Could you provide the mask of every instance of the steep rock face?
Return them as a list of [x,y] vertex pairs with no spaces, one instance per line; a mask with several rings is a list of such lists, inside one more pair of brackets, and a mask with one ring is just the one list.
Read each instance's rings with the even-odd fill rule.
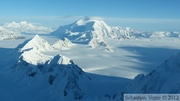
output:
[[25,21],[22,21],[18,23],[14,21],[13,22],[4,24],[5,25],[1,26],[9,30],[20,33],[24,33],[39,34],[48,34],[52,32],[52,29],[47,27],[37,26],[32,24]]
[[49,43],[38,35],[35,35],[32,39],[25,41],[21,46],[17,47],[21,49],[18,51],[22,51],[20,52],[27,50],[32,49],[40,51],[53,51],[54,49]]
[[74,45],[69,39],[65,38],[62,40],[57,41],[54,45],[53,43],[53,47],[59,49],[64,50],[72,48],[70,47]]
[[180,93],[180,89],[179,84],[180,86],[180,81],[178,77],[180,77],[180,52],[179,54],[172,56],[156,69],[150,73],[146,75],[141,74],[136,77],[135,78],[131,84],[126,88],[125,93]]
[[0,26],[0,40],[4,40],[15,39],[23,39],[26,37],[21,36],[19,33],[11,31]]

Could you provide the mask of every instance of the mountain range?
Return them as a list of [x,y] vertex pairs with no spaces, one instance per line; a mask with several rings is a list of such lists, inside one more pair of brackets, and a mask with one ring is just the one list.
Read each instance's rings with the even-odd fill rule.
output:
[[[95,78],[91,77],[78,66],[69,58],[60,54],[54,56],[50,56],[43,53],[45,52],[54,51],[53,45],[51,45],[45,40],[38,35],[35,35],[33,39],[27,40],[15,48],[12,65],[9,67],[14,78],[16,78],[17,82],[28,85],[29,83],[33,84],[33,87],[42,90],[42,88],[37,88],[41,85],[44,85],[45,88],[41,96],[47,96],[46,93],[52,95],[47,99],[51,100],[55,99],[64,100],[78,100],[91,99],[87,93],[86,83],[84,84],[83,82],[88,82],[90,86],[94,83],[91,81]],[[179,60],[180,53],[173,56],[168,59],[161,65],[147,75],[140,74],[133,79],[126,87],[123,91],[113,95],[104,94],[104,97],[101,95],[98,96],[101,97],[101,100],[106,99],[114,101],[122,100],[122,95],[125,93],[163,93],[179,93],[180,91],[179,86],[180,82],[177,77],[180,76],[179,73],[180,72],[179,67]],[[71,43],[67,38],[65,42]],[[40,96],[35,96],[38,97]]]
[[4,40],[17,39],[22,39],[26,37],[21,36],[20,33],[14,32],[6,29],[0,26],[0,40]]
[[[68,38],[70,40],[74,42],[83,43],[90,43],[92,44],[88,44],[92,47],[96,47],[96,45],[98,45],[102,43],[105,43],[106,45],[105,38],[118,39],[124,39],[141,38],[160,37],[179,37],[180,35],[180,33],[176,31],[172,32],[164,31],[150,31],[152,32],[144,31],[139,31],[129,28],[130,27],[123,28],[119,26],[113,27],[108,25],[102,18],[98,17],[85,17],[81,19],[76,21],[73,23],[67,25],[61,26],[54,31],[51,28],[40,26],[35,25],[31,23],[25,22],[27,21],[22,21],[18,23],[14,21],[9,23],[6,23],[1,26],[1,30],[0,35],[2,36],[1,39],[1,40],[6,39],[15,39],[22,38],[24,37],[20,34],[48,34],[53,35],[62,39],[64,38]],[[6,34],[5,34],[3,30],[5,30]],[[93,42],[90,41],[92,40]]]
[[[63,99],[67,101],[68,100],[80,100],[84,98],[85,96],[84,92],[81,87],[79,83],[81,81],[90,81],[90,79],[82,69],[75,64],[72,60],[67,57],[60,54],[53,56],[46,55],[42,52],[48,51],[52,51],[53,50],[52,46],[49,45],[47,41],[46,41],[42,38],[40,36],[36,35],[35,37],[29,40],[27,40],[15,48],[14,55],[10,58],[14,58],[12,63],[15,63],[10,65],[10,69],[12,74],[16,79],[16,81],[26,85],[28,86],[29,83],[33,84],[32,86],[37,89],[42,90],[44,90],[43,96],[48,96],[49,92],[50,92],[54,95],[47,98],[50,100],[57,99],[61,100]],[[39,88],[39,85],[43,85],[46,89]],[[39,97],[38,95],[34,98]],[[27,93],[26,91],[23,93]]]
[[50,28],[41,26],[37,26],[32,24],[25,21],[22,21],[18,23],[14,21],[13,22],[2,24],[4,25],[0,26],[0,40],[5,40],[18,39],[22,39],[26,38],[22,35],[25,34],[48,34],[52,32],[53,30]]
[[12,21],[14,22],[6,23],[3,25],[2,26],[2,27],[12,31],[15,32],[26,34],[48,34],[53,31],[51,28],[40,26],[35,25],[31,23],[25,22],[27,21],[22,21],[18,23],[19,22]]
[[[55,101],[59,100],[68,101],[85,101],[89,100],[108,101],[123,101],[123,94],[132,94],[136,93],[143,94],[148,93],[146,94],[173,93],[180,93],[180,82],[179,78],[180,74],[180,53],[172,56],[166,60],[159,66],[148,74],[140,74],[136,76],[133,80],[127,80],[128,84],[121,89],[114,90],[114,94],[109,94],[101,91],[108,88],[102,88],[107,87],[113,88],[113,84],[106,86],[102,85],[102,82],[111,83],[104,80],[100,82],[97,75],[93,76],[92,74],[85,72],[76,64],[69,58],[61,54],[52,55],[48,55],[48,53],[54,53],[54,54],[58,51],[66,51],[72,47],[78,45],[78,44],[87,45],[93,48],[102,48],[108,51],[114,51],[108,43],[107,39],[108,40],[133,39],[138,38],[149,38],[174,37],[178,38],[180,33],[179,32],[175,32],[155,31],[150,33],[146,32],[139,32],[134,30],[130,28],[112,27],[106,24],[102,18],[94,17],[86,17],[71,24],[63,26],[60,26],[57,30],[53,31],[47,28],[42,27],[38,27],[26,22],[21,22],[19,23],[13,22],[10,24],[6,24],[0,27],[0,35],[1,40],[10,39],[16,39],[25,38],[20,35],[27,33],[34,33],[45,34],[49,33],[49,36],[53,36],[57,37],[58,41],[53,44],[44,39],[40,35],[36,35],[32,38],[26,40],[15,48],[11,49],[4,49],[3,52],[8,51],[9,56],[3,55],[5,57],[0,60],[1,61],[0,65],[2,69],[0,71],[0,75],[5,74],[2,78],[7,76],[7,80],[5,78],[2,83],[2,84],[7,81],[10,79],[9,89],[9,93],[12,93],[12,98],[6,96],[2,96],[5,98],[12,99],[10,101],[15,99],[21,101],[27,100],[28,101],[40,101],[38,100]],[[89,63],[95,64],[91,60]],[[4,92],[0,92],[0,94],[4,94],[5,90]],[[93,55],[96,56],[102,56],[100,55]],[[137,52],[134,49],[133,52]],[[0,98],[0,100],[4,98]]]

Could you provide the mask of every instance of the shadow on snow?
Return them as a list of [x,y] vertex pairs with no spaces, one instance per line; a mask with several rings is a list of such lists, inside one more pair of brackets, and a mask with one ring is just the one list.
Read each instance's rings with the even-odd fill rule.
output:
[[[83,85],[83,86],[90,96],[98,96],[97,94],[103,95],[108,94],[112,95],[118,92],[123,90],[129,83],[132,80],[128,79],[119,77],[108,76],[96,74],[89,73],[85,73],[91,78],[91,80],[88,84],[86,81],[80,83]],[[11,95],[13,95],[15,92],[11,90],[18,89],[17,85],[12,83],[15,83],[11,81],[13,80],[13,77],[7,76],[5,76],[10,74],[3,73],[3,69],[1,69],[0,75],[0,79],[1,81],[5,81],[4,83],[0,83],[0,90],[3,86],[3,88],[0,92],[0,94],[4,95],[5,96],[4,99],[6,99],[6,96]],[[13,55],[15,51],[15,49],[7,48],[0,48],[0,55],[1,53],[0,62],[0,66],[3,67],[4,65],[8,65],[6,67],[6,68],[10,68],[11,67],[7,67],[9,65],[13,65],[14,62],[10,62],[12,61],[7,59],[13,59]],[[22,96],[22,93],[21,95],[18,96]],[[6,72],[9,73],[11,72]],[[13,92],[8,92],[11,91]],[[10,69],[6,69],[8,70]]]
[[122,47],[118,47],[120,48],[130,52],[134,54],[132,55],[127,55],[127,57],[129,57],[135,60],[136,61],[132,61],[130,62],[134,62],[138,64],[137,66],[131,67],[129,67],[133,69],[135,68],[145,73],[149,73],[150,72],[165,61],[167,59],[171,56],[177,54],[180,50],[180,49],[167,48],[161,47],[144,47],[132,46],[134,47],[130,46],[124,46]]

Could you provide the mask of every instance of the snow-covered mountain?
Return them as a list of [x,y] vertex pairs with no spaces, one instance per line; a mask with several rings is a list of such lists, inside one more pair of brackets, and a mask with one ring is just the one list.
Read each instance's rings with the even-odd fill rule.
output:
[[0,26],[0,40],[4,40],[13,39],[21,39],[26,38],[22,36],[18,33],[13,31],[11,31]]
[[36,35],[31,39],[26,41],[18,47],[22,47],[18,49],[21,49],[18,51],[22,52],[26,50],[35,49],[33,50],[44,51],[53,51],[54,49],[54,47],[52,46],[45,40],[38,35]]
[[[61,38],[65,38],[65,37],[69,39],[74,42],[77,42],[89,44],[91,47],[95,47],[99,45],[101,45],[101,43],[105,43],[107,45],[104,39],[106,37],[107,37],[115,39],[126,39],[133,38],[132,34],[131,36],[132,30],[129,28],[124,29],[120,27],[111,27],[106,24],[101,18],[97,17],[86,17],[84,18],[79,20],[71,24],[63,26],[60,26],[58,29],[51,33],[53,35],[57,36]],[[106,46],[105,48],[107,48]]]
[[61,37],[66,37],[70,39],[71,40],[77,40],[81,41],[81,40],[90,42],[89,41],[93,38],[93,36],[109,37],[114,38],[132,38],[131,32],[130,28],[128,28],[124,29],[120,27],[112,27],[106,24],[102,18],[96,17],[86,17],[84,18],[79,20],[71,24],[63,26],[60,26],[56,31],[52,32],[52,35],[55,35]]
[[96,37],[96,34],[93,35],[95,35],[88,44],[89,46],[93,48],[97,48],[104,49],[109,52],[113,52],[116,51],[112,49],[111,46],[107,45],[107,44],[103,39],[102,37],[97,35]]
[[166,37],[179,38],[180,36],[180,32],[174,31],[175,32],[165,31],[134,31],[133,36],[136,38],[162,38]]
[[[16,58],[12,59],[17,62],[11,66],[11,70],[13,74],[13,77],[15,77],[17,83],[24,84],[27,88],[20,89],[25,93],[29,94],[27,91],[31,90],[31,88],[42,91],[41,92],[41,94],[37,95],[34,96],[36,101],[40,98],[44,98],[41,96],[50,96],[45,100],[49,101],[54,99],[58,100],[62,100],[66,101],[71,100],[81,100],[86,97],[82,87],[81,89],[81,84],[78,82],[83,81],[90,81],[90,78],[86,75],[84,71],[75,64],[74,64],[72,60],[67,57],[60,54],[59,54],[55,56],[49,56],[42,53],[41,54],[41,50],[37,50],[39,49],[33,47],[34,44],[38,46],[43,44],[39,43],[36,43],[37,41],[42,40],[39,36],[36,35],[33,39],[25,41],[25,42],[17,47],[16,50],[23,50],[21,51],[17,51],[13,54],[17,54]],[[32,84],[31,87],[28,87],[29,84]],[[32,95],[34,93],[30,92],[31,96]],[[29,47],[30,44],[33,48]],[[45,48],[43,47],[39,47],[43,49]],[[29,43],[33,43],[33,45],[32,44]]]
[[2,27],[12,31],[14,32],[23,33],[38,34],[48,34],[52,32],[52,29],[47,27],[37,26],[32,24],[25,21],[22,21],[18,23],[14,21],[13,22],[4,24],[3,26],[2,24]]
[[114,39],[130,39],[135,37],[135,35],[133,35],[138,33],[132,29],[128,27],[127,28],[123,28],[119,26],[115,27],[111,27],[112,29],[111,34],[108,36]]
[[124,39],[141,38],[150,38],[159,37],[157,38],[164,37],[175,37],[179,38],[180,37],[180,33],[176,31],[172,32],[166,31],[139,31],[132,29],[128,27],[127,28],[123,28],[119,26],[114,27],[107,25],[105,21],[102,18],[98,17],[84,17],[84,18],[77,21],[73,23],[68,25],[60,26],[58,29],[51,33],[51,34],[59,37],[62,38],[66,37],[71,40],[74,41],[86,42],[87,43],[91,41],[94,37],[94,36],[98,38],[98,40],[101,40],[101,43],[104,39],[102,38],[107,37],[114,39]]
[[54,48],[63,50],[70,49],[72,45],[73,46],[74,45],[69,39],[65,38],[63,40],[59,40],[54,44],[53,45]]
[[[18,61],[15,65],[11,67],[14,75],[20,83],[21,82],[27,82],[24,84],[26,84],[30,83],[34,85],[32,86],[38,89],[37,87],[39,84],[47,87],[45,89],[41,89],[39,90],[44,90],[43,96],[49,96],[48,100],[53,100],[50,98],[53,98],[57,100],[68,100],[66,99],[75,100],[80,100],[84,98],[86,96],[80,86],[79,81],[84,80],[89,80],[89,79],[81,69],[76,65],[68,58],[60,55],[57,55],[50,59],[46,59],[48,58],[41,55],[41,57],[35,55],[37,55],[38,54],[31,51],[26,51],[29,53],[24,53],[20,56]],[[35,56],[38,58],[40,58],[38,60],[44,60],[42,64],[42,62],[38,62],[38,64],[34,64],[29,61],[30,58],[35,59],[32,57]],[[47,93],[51,92],[54,95],[52,96],[51,96]],[[34,97],[38,97],[42,95],[37,95]],[[32,56],[31,58],[28,55],[31,54]],[[32,61],[36,61],[37,59],[36,59]],[[31,79],[33,80],[28,80]],[[21,81],[18,80],[23,80]],[[26,93],[28,92],[23,92]]]
[[172,56],[168,59],[163,62],[165,63],[163,63],[151,72],[150,73],[145,75],[146,74],[140,74],[135,77],[125,88],[125,89],[117,94],[113,95],[114,98],[111,100],[116,101],[123,101],[123,95],[126,94],[165,94],[179,94],[180,92],[180,78],[179,80],[180,74],[180,53],[177,54]]
[[[145,32],[139,32],[129,28],[124,29],[120,27],[109,27],[101,18],[93,17],[87,17],[72,24],[60,27],[59,33],[52,32],[52,34],[63,39],[58,41],[52,45],[38,35],[36,35],[31,39],[24,42],[14,49],[15,48],[5,48],[3,44],[1,49],[0,68],[0,80],[3,81],[0,85],[0,96],[1,94],[0,100],[5,101],[3,100],[32,101],[72,101],[76,100],[83,101],[112,101],[116,100],[118,101],[122,100],[122,95],[125,93],[180,93],[180,79],[179,81],[180,73],[180,53],[169,58],[161,65],[153,71],[146,75],[140,74],[133,80],[126,80],[126,78],[112,77],[113,75],[127,77],[131,77],[152,66],[147,64],[155,64],[156,59],[154,59],[154,55],[158,55],[162,59],[164,57],[156,52],[160,52],[164,55],[171,54],[178,51],[179,47],[178,45],[179,39],[172,40],[171,38],[164,38],[169,40],[158,41],[162,37],[179,37],[180,32],[167,32],[163,31]],[[100,50],[88,49],[87,45],[78,45],[78,43],[88,44],[91,48],[102,48],[108,51],[115,51],[108,44],[108,39],[112,45],[117,51],[117,53],[109,54]],[[119,44],[118,40],[112,40],[115,39],[128,39],[131,38],[152,38],[152,40],[124,40]],[[65,54],[75,59],[75,60],[82,68],[91,73],[86,73],[69,58],[63,55]],[[16,36],[15,32],[7,30],[6,28],[0,27],[3,33],[12,33],[10,37],[14,35]],[[53,37],[49,38],[49,35],[48,35],[44,35],[51,43],[58,39]],[[117,95],[112,95],[118,91],[120,92]],[[109,74],[102,74],[105,70]],[[5,45],[11,44],[4,41]],[[66,50],[64,51],[55,51],[57,50]],[[14,40],[11,42],[19,42]],[[70,48],[75,45],[77,47]],[[168,47],[174,47],[173,49]],[[62,55],[58,52],[62,52]],[[161,61],[159,58],[157,61]],[[9,98],[10,95],[13,98]],[[163,46],[165,47],[158,47]]]
[[159,66],[154,70],[148,74],[147,75],[141,74],[140,74],[134,78],[134,80],[126,87],[124,91],[117,95],[115,96],[118,98],[114,98],[118,101],[121,99],[121,101],[123,97],[122,97],[124,93],[126,94],[130,93],[135,94],[143,94],[147,93],[149,94],[156,93],[154,94],[161,93],[159,94],[165,93],[169,94],[170,93],[175,94],[180,93],[180,79],[179,81],[180,73],[180,53],[177,54],[172,56]]
[[63,26],[60,26],[56,31],[52,32],[52,35],[56,35],[60,37],[66,37],[70,39],[71,40],[79,40],[89,41],[93,38],[93,34],[95,34],[99,36],[104,37],[119,38],[132,38],[131,32],[134,31],[129,28],[124,29],[120,27],[112,27],[106,24],[102,18],[96,17],[86,17],[84,18],[79,20],[71,24]]

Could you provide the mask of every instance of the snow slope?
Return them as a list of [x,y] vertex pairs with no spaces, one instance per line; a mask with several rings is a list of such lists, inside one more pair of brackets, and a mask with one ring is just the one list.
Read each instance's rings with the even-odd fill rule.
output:
[[2,27],[12,31],[14,32],[23,33],[38,34],[48,34],[52,32],[52,29],[47,27],[37,26],[32,24],[25,21],[22,21],[18,23],[14,21],[13,22],[4,24],[3,26],[2,24]]
[[146,75],[140,74],[137,76],[135,78],[131,84],[129,85],[125,91],[125,92],[130,93],[180,93],[180,86],[179,88],[180,81],[178,77],[180,77],[180,64],[179,66],[180,60],[180,52],[179,54],[172,56],[168,59],[161,65],[157,67],[157,68],[148,74]]
[[129,94],[127,93],[138,94],[146,94],[144,93],[151,94],[159,94],[157,93],[164,94],[164,93],[171,94],[179,94],[180,92],[180,85],[179,87],[180,81],[179,79],[180,75],[180,53],[177,54],[172,56],[166,60],[162,64],[152,71],[146,75],[142,74],[137,75],[129,85],[128,84],[124,91],[119,93],[120,94],[115,95],[117,98],[114,99],[118,101],[121,100],[123,100],[123,94]]
[[18,33],[13,31],[11,31],[0,26],[0,40],[4,40],[15,39],[22,39],[25,38]]

